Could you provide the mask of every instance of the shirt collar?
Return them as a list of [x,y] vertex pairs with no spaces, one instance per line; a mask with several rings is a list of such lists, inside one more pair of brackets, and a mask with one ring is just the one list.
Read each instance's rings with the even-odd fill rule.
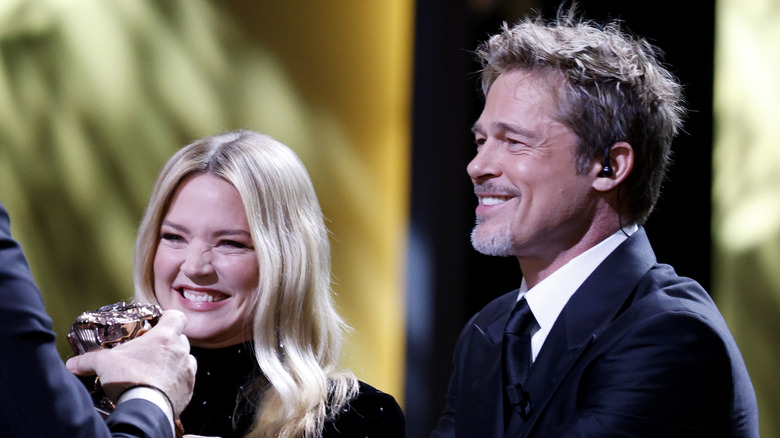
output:
[[623,242],[639,228],[636,224],[631,224],[624,227],[609,237],[576,257],[547,277],[529,291],[525,279],[522,280],[518,300],[525,296],[536,320],[540,327],[539,332],[548,333],[568,300],[597,267]]

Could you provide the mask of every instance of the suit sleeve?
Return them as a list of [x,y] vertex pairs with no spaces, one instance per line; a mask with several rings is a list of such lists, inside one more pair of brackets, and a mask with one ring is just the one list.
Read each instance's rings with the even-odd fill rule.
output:
[[451,376],[445,401],[445,408],[442,415],[438,420],[436,428],[431,434],[431,438],[451,438],[455,436],[457,395],[460,390],[460,380],[459,365],[465,362],[461,356],[465,354],[463,345],[467,336],[468,329],[474,325],[477,315],[474,315],[467,323],[462,330],[457,341],[453,358],[454,369]]
[[657,315],[636,323],[610,345],[581,377],[579,395],[571,399],[578,404],[574,415],[569,416],[549,437],[621,437],[625,436],[660,437],[704,437],[729,436],[728,423],[731,393],[722,389],[731,387],[732,373],[727,347],[715,329],[698,315],[682,311]]
[[41,294],[34,282],[21,248],[11,237],[9,219],[4,207],[0,203],[0,327],[0,428],[4,436],[32,438],[81,437],[171,437],[172,431],[164,413],[151,403],[140,400],[121,404],[107,422],[103,421],[92,406],[91,398],[77,378],[67,371],[56,349],[51,320],[45,311]]
[[451,376],[446,401],[445,408],[442,415],[438,420],[436,428],[431,434],[431,438],[450,438],[455,436],[455,395],[457,392],[457,381],[456,376],[457,370],[455,370]]

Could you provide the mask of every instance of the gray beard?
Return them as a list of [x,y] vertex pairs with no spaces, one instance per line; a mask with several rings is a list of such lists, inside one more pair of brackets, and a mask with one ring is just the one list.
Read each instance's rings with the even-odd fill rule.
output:
[[475,250],[483,254],[491,256],[497,256],[504,257],[513,256],[512,245],[511,230],[508,226],[501,230],[488,236],[478,236],[479,223],[477,223],[473,229],[471,235],[471,243]]

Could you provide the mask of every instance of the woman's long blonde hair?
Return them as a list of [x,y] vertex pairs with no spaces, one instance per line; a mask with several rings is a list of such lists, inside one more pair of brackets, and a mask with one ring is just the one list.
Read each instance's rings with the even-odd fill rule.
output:
[[162,169],[154,186],[150,201],[140,226],[135,249],[134,274],[136,301],[155,303],[153,262],[159,241],[160,226],[169,206],[173,193],[184,178],[196,173],[209,173],[225,179],[237,189],[244,205],[259,263],[259,285],[253,298],[254,320],[252,329],[257,363],[268,384],[256,385],[256,405],[255,421],[247,437],[320,437],[326,419],[340,412],[357,393],[358,383],[353,373],[338,370],[337,363],[346,326],[336,311],[332,295],[329,238],[322,212],[309,176],[303,164],[292,150],[270,137],[251,131],[236,131],[199,140],[179,150]]

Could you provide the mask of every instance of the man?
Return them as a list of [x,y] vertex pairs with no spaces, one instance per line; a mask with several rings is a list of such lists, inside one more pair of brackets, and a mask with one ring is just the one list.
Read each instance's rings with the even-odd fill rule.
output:
[[[174,437],[174,420],[187,404],[191,396],[196,366],[195,359],[189,353],[189,343],[182,333],[187,319],[178,311],[164,312],[157,325],[142,336],[112,349],[89,353],[69,359],[66,369],[57,352],[50,319],[45,312],[41,295],[34,282],[21,248],[11,237],[9,219],[4,207],[0,204],[0,341],[0,432],[3,437],[68,437]],[[98,375],[106,393],[118,406],[105,422],[93,407],[91,398],[79,380],[67,370],[83,375]]]
[[698,283],[678,276],[670,266],[657,264],[643,226],[655,203],[669,158],[670,144],[682,125],[681,86],[660,63],[654,47],[623,32],[616,23],[600,27],[576,18],[568,11],[552,23],[530,18],[497,34],[479,48],[485,107],[473,128],[478,152],[467,168],[479,201],[471,243],[482,254],[517,257],[523,274],[521,288],[492,301],[468,322],[458,341],[446,408],[433,437],[460,437],[758,437],[756,396],[738,349],[714,303]]

